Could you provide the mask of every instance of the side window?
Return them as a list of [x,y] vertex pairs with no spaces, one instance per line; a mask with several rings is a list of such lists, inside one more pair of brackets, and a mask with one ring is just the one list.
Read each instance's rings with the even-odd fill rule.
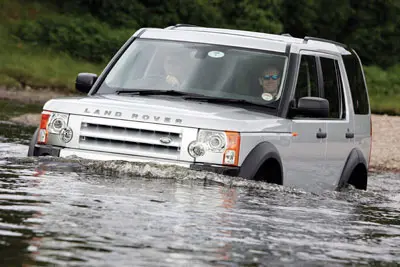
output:
[[318,81],[317,70],[316,59],[314,56],[306,55],[302,55],[300,65],[298,77],[295,92],[295,99],[297,100],[302,97],[312,96],[319,97],[318,88]]
[[341,119],[343,114],[342,109],[343,105],[342,100],[341,88],[339,71],[337,61],[333,59],[321,57],[320,59],[323,78],[323,86],[322,97],[327,99],[329,102],[329,118],[337,119]]
[[355,54],[343,56],[342,55],[345,66],[350,87],[354,110],[355,114],[369,114],[369,109],[368,98],[366,86],[364,82],[363,73],[362,69],[361,64]]

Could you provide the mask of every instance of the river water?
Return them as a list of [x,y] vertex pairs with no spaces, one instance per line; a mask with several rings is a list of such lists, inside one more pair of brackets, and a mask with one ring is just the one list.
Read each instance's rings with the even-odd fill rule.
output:
[[349,189],[342,192],[327,192],[316,194],[296,189],[173,167],[121,162],[97,162],[78,159],[26,158],[29,139],[33,129],[2,122],[0,126],[0,266],[345,266],[361,265],[392,266],[400,264],[400,175],[393,173],[370,174],[368,191]]

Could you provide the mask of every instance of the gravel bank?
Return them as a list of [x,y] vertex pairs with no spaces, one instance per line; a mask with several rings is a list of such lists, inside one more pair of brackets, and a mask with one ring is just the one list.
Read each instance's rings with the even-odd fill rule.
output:
[[371,164],[371,170],[389,170],[393,171],[400,172],[400,116],[374,115],[372,117],[373,134],[372,132],[372,148],[370,166]]
[[24,89],[8,89],[0,86],[0,99],[13,100],[29,104],[44,104],[48,100],[53,98],[72,95],[72,93],[67,93],[59,91],[52,89],[31,89],[29,86]]
[[[391,171],[400,172],[400,116],[374,115],[372,117],[373,130],[372,141],[372,148],[370,166],[370,171]],[[27,103],[38,103],[42,104],[49,99],[62,96],[66,96],[67,94],[46,90],[41,91],[33,90],[11,91],[0,87],[0,99],[6,99],[26,102]],[[38,125],[40,121],[40,114],[25,114],[11,119],[12,122],[28,125]]]

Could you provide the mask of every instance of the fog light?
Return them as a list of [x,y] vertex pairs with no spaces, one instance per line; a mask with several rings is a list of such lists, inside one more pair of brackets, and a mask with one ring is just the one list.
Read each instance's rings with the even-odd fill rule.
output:
[[65,143],[67,143],[71,141],[73,136],[73,132],[71,128],[70,127],[66,127],[61,130],[59,135],[61,140]]
[[191,142],[189,145],[188,150],[189,154],[194,158],[202,156],[205,154],[205,149],[203,145],[199,143],[195,142]]

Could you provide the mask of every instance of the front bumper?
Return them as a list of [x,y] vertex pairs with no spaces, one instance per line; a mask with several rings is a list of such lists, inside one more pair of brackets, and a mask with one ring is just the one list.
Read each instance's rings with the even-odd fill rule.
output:
[[82,158],[93,160],[122,160],[136,162],[153,162],[159,164],[164,164],[175,165],[199,171],[207,171],[230,176],[239,176],[240,167],[236,167],[226,166],[198,163],[179,161],[167,160],[155,158],[132,156],[128,155],[111,153],[94,151],[90,151],[66,148],[44,145],[39,145],[35,144],[33,156],[46,156],[61,157],[76,156]]

